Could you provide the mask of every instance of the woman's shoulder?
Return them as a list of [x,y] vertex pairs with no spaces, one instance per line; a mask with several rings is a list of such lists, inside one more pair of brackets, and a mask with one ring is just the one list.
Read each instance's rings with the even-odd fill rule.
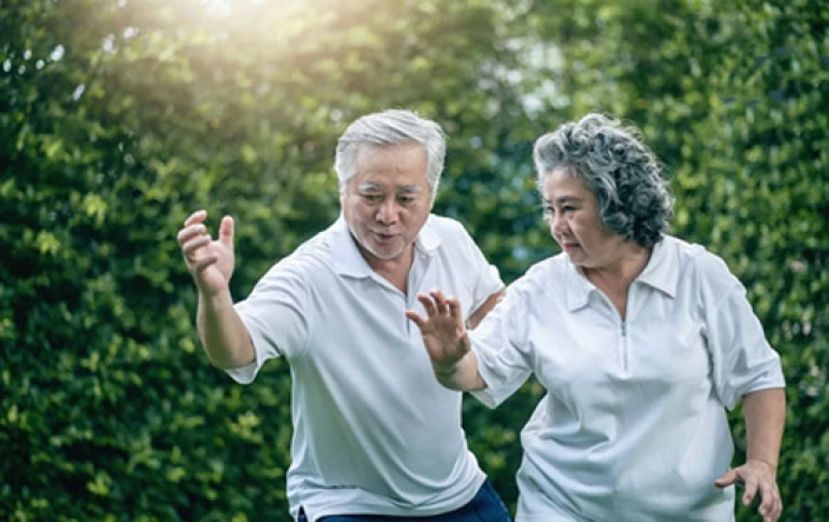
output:
[[722,257],[713,252],[703,245],[684,240],[675,236],[665,235],[663,241],[666,247],[675,252],[678,257],[681,264],[689,265],[706,270],[714,270],[718,271],[724,269],[728,271],[727,265]]
[[687,275],[692,275],[698,283],[711,285],[715,287],[719,286],[723,290],[737,281],[725,260],[719,255],[703,245],[687,241],[673,236],[665,235],[663,239],[664,245],[675,257],[680,272]]
[[560,282],[568,273],[571,268],[571,266],[565,253],[561,253],[543,259],[530,266],[525,273],[514,281],[510,286],[519,291],[535,292],[542,287],[548,287],[551,283]]

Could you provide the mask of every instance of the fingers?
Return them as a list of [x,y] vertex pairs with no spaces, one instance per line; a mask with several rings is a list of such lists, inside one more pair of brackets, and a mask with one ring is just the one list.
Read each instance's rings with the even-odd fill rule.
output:
[[177,240],[180,246],[183,248],[185,244],[193,238],[206,233],[206,228],[203,224],[199,223],[197,224],[193,224],[179,230],[177,236]]
[[416,297],[423,306],[429,318],[431,318],[437,315],[437,307],[434,301],[428,294],[418,293]]
[[762,500],[758,508],[758,513],[764,517],[764,522],[773,522],[778,519],[782,511],[782,503],[776,485],[767,483],[760,484],[759,490]]
[[[190,215],[184,222],[184,227],[177,233],[177,240],[187,263],[195,270],[199,271],[206,267],[201,262],[209,259],[199,259],[199,249],[208,245],[211,241],[211,237],[207,233],[207,228],[204,222],[208,213],[204,210],[199,210]],[[219,239],[225,246],[232,250],[234,233],[234,219],[229,216],[224,216],[220,224]],[[207,266],[213,263],[209,262]]]
[[233,245],[234,227],[234,221],[232,217],[227,215],[222,218],[220,225],[219,236],[219,240],[223,243],[229,248],[232,249]]
[[[204,210],[199,210],[190,215],[184,222],[184,227],[179,232],[177,237],[179,244],[183,245],[187,241],[195,234],[202,234],[206,231],[206,227],[204,223],[208,213]],[[235,226],[233,218],[227,214],[221,221],[219,231],[219,240],[223,242],[228,247],[232,248]]]
[[421,316],[416,312],[412,310],[407,310],[405,313],[406,317],[415,323],[422,332],[426,326],[426,319]]
[[739,477],[737,473],[734,469],[729,469],[727,472],[715,481],[715,486],[722,488],[727,487],[732,485],[736,482]]
[[177,240],[182,250],[184,256],[188,263],[193,261],[193,253],[194,247],[192,242],[194,238],[205,235],[207,229],[204,223],[207,216],[207,211],[202,209],[191,214],[184,222],[184,227],[180,229],[177,235]]
[[186,260],[190,262],[194,262],[197,260],[196,251],[201,248],[207,245],[212,241],[209,235],[203,234],[205,235],[190,236],[191,238],[181,245],[182,252]]
[[446,315],[448,308],[447,301],[443,293],[440,290],[434,289],[429,293],[435,303],[437,311],[440,315]]
[[195,273],[199,273],[218,261],[218,256],[212,255],[197,260],[191,265]]
[[[429,319],[439,316],[443,316],[447,315],[456,321],[463,323],[461,307],[460,302],[454,297],[447,297],[439,290],[431,290],[429,294],[417,293],[417,299],[423,306],[427,314]],[[409,317],[414,321],[417,322],[413,317]]]
[[186,227],[198,223],[203,223],[207,216],[207,211],[202,209],[197,211],[193,213],[185,220],[184,225]]
[[759,493],[761,500],[757,511],[763,518],[764,522],[777,522],[782,512],[782,503],[779,492],[773,476],[768,477],[746,466],[729,470],[714,482],[717,487],[727,487],[739,481],[744,483],[744,490],[741,499],[742,503],[747,506],[752,503]]
[[449,314],[452,318],[457,320],[461,315],[461,308],[458,299],[451,297],[447,297],[439,290],[434,289],[430,293],[431,297],[434,299],[438,313],[444,315]]
[[455,297],[447,299],[447,303],[449,307],[450,314],[453,319],[462,323],[463,320],[460,303]]
[[757,493],[758,489],[758,483],[757,479],[752,474],[746,477],[742,477],[744,481],[744,492],[742,496],[742,501],[743,505],[748,506],[754,499]]

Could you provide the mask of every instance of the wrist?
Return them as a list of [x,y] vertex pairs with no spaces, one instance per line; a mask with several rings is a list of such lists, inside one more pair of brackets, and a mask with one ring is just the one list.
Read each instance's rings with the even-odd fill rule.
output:
[[440,379],[450,378],[455,375],[458,371],[458,366],[459,366],[457,362],[450,364],[437,364],[433,362],[432,366],[434,374]]
[[766,469],[774,475],[776,475],[777,467],[777,463],[771,461],[767,459],[756,457],[747,457],[747,463],[752,463],[760,466]]
[[229,285],[221,286],[217,288],[215,286],[203,285],[197,281],[196,286],[199,296],[203,300],[212,304],[214,303],[219,304],[224,304],[228,301],[233,301],[230,292]]
[[217,290],[203,290],[199,287],[198,296],[199,310],[209,316],[213,316],[225,313],[228,309],[233,309],[233,303],[229,288]]
[[459,340],[458,351],[463,354],[457,359],[448,363],[440,363],[433,360],[432,363],[432,367],[435,374],[440,380],[452,378],[460,371],[465,359],[469,356],[470,350],[468,338],[465,334],[462,339]]

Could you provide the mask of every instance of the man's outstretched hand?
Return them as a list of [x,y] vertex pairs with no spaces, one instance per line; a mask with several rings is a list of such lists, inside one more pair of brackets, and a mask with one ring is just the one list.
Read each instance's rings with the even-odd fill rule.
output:
[[435,370],[438,374],[452,372],[457,364],[469,351],[470,347],[459,301],[454,298],[446,298],[439,290],[434,290],[427,294],[420,293],[416,296],[425,309],[427,316],[423,317],[411,310],[406,311],[406,316],[416,324],[421,332],[424,343]]
[[204,210],[199,210],[190,215],[185,221],[183,228],[179,230],[177,237],[186,265],[200,291],[207,295],[214,295],[228,289],[229,283],[234,267],[235,259],[233,246],[234,226],[233,218],[225,215],[221,220],[218,240],[212,240],[204,223],[208,213]]

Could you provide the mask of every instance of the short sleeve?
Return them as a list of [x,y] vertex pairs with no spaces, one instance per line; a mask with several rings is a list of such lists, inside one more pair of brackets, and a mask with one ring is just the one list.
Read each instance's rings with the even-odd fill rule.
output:
[[745,288],[727,269],[722,262],[721,270],[727,272],[717,276],[720,298],[717,303],[705,312],[705,334],[712,360],[714,385],[720,399],[727,409],[733,409],[737,401],[746,394],[764,389],[785,387],[784,379],[779,356],[766,340],[762,325],[754,313],[747,298]]
[[502,302],[497,305],[493,311],[488,314],[477,328],[469,333],[472,348],[477,357],[479,373],[486,384],[486,388],[473,393],[475,397],[489,407],[493,408],[508,398],[525,382],[532,372],[529,353],[529,344],[526,333],[527,329],[527,315],[524,310],[525,302],[521,293],[510,288]]
[[467,313],[473,313],[492,295],[503,289],[504,285],[497,267],[489,263],[483,253],[463,226],[458,223],[463,239],[463,257],[465,261],[464,271],[471,274],[476,274],[473,282],[472,303]]
[[281,356],[293,356],[303,349],[307,338],[307,318],[305,313],[308,292],[306,283],[300,274],[278,263],[257,284],[247,299],[237,303],[235,307],[247,329],[255,351],[255,360],[250,365],[225,370],[238,383],[247,384],[253,381],[264,363],[269,359]]

